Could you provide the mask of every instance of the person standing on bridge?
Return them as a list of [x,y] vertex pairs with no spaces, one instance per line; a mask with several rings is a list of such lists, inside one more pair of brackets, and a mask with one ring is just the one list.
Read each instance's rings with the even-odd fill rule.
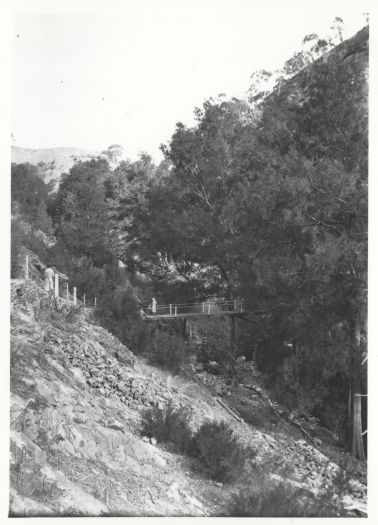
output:
[[157,303],[155,298],[153,296],[152,300],[152,304],[151,309],[153,315],[155,315],[157,311]]
[[50,292],[48,291],[53,291],[54,287],[54,268],[48,266],[45,270],[44,272],[45,280],[45,291]]

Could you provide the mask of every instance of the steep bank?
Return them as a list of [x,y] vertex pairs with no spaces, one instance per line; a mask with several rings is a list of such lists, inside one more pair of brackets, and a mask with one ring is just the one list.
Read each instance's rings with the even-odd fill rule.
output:
[[[226,515],[236,487],[214,483],[205,477],[196,461],[176,453],[172,447],[148,439],[140,432],[141,413],[147,407],[164,405],[171,400],[177,405],[191,409],[193,425],[197,426],[206,419],[224,420],[230,423],[241,440],[256,447],[258,463],[275,465],[278,474],[284,461],[293,466],[290,479],[312,490],[330,480],[338,467],[312,444],[306,442],[298,431],[287,428],[282,422],[271,417],[267,428],[246,424],[243,419],[238,420],[218,402],[220,391],[210,375],[199,374],[195,380],[171,376],[136,357],[114,337],[101,327],[95,325],[82,313],[68,319],[50,305],[40,285],[35,281],[13,280],[12,284],[11,335],[11,415],[10,476],[11,482],[10,515],[50,515],[197,516]],[[254,411],[264,413],[267,409],[260,397],[238,385],[229,385],[230,396],[223,399],[224,406],[236,398]],[[355,480],[345,496],[346,505],[352,508],[366,503],[366,486]]]

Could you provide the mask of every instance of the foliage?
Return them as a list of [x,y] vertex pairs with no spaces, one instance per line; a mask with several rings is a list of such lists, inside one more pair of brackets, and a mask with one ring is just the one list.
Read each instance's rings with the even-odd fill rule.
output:
[[11,264],[10,268],[11,272],[11,278],[16,278],[19,276],[20,268],[20,262],[21,250],[22,242],[24,238],[23,232],[20,226],[18,221],[12,218],[11,225]]
[[193,433],[190,426],[190,417],[187,411],[176,408],[171,401],[166,407],[162,408],[155,407],[147,410],[143,413],[142,420],[142,430],[148,437],[155,437],[158,441],[165,442],[171,442],[175,444],[179,451],[185,454],[192,454],[194,444],[193,437]]
[[38,168],[28,163],[24,164],[12,164],[11,171],[11,206],[12,210],[11,231],[11,277],[18,277],[20,269],[20,263],[19,259],[22,247],[26,247],[43,259],[46,256],[48,235],[52,234],[52,225],[51,220],[47,212],[47,208],[49,199],[49,188],[38,175]]
[[177,373],[186,360],[188,353],[187,345],[183,339],[176,335],[172,335],[159,331],[154,336],[151,343],[150,355],[151,361],[161,367],[174,373]]
[[239,441],[235,436],[231,427],[223,421],[221,422],[207,422],[203,423],[195,436],[195,454],[202,464],[205,470],[211,478],[221,482],[234,480],[240,473],[244,466],[246,460],[252,459],[255,455],[254,451],[241,445]]
[[347,476],[343,470],[331,481],[329,480],[319,487],[316,495],[306,489],[294,485],[290,480],[293,474],[291,466],[286,463],[282,456],[277,463],[274,458],[259,464],[252,464],[241,478],[237,493],[233,497],[229,505],[229,515],[238,517],[338,517],[347,515],[343,505],[342,497],[346,494]]
[[232,357],[230,354],[230,330],[229,323],[225,323],[224,319],[214,318],[210,318],[205,320],[199,319],[196,323],[199,336],[202,340],[197,353],[197,357],[200,362],[204,363],[206,369],[206,363],[216,361],[219,366],[218,373],[224,373],[228,370]]
[[112,255],[109,244],[109,221],[107,221],[107,211],[105,203],[105,191],[104,182],[109,175],[109,166],[106,160],[100,159],[86,162],[79,162],[72,167],[69,173],[63,176],[59,189],[50,207],[58,243],[64,246],[71,256],[89,258],[94,266],[100,267],[112,261]]
[[163,408],[154,407],[145,411],[142,418],[142,430],[148,437],[155,437],[158,441],[174,443],[178,450],[182,453],[198,459],[203,469],[212,479],[223,482],[235,480],[248,460],[252,460],[255,455],[254,451],[241,445],[239,441],[234,435],[232,428],[224,422],[204,422],[196,433],[191,428],[189,411],[176,408],[172,402]]
[[[353,376],[353,389],[366,389],[366,378],[359,364],[365,351],[366,329],[367,235],[367,91],[366,87],[367,27],[349,41],[343,42],[325,58],[322,54],[342,41],[342,19],[336,19],[329,40],[311,34],[305,38],[303,51],[296,54],[286,63],[272,91],[255,89],[249,103],[235,99],[211,99],[195,110],[196,125],[189,129],[179,122],[171,140],[163,150],[172,167],[161,179],[150,181],[126,208],[133,218],[128,229],[131,250],[139,251],[140,267],[157,282],[162,294],[176,292],[177,299],[201,300],[213,294],[219,297],[242,298],[247,312],[244,345],[251,348],[261,370],[268,375],[281,394],[287,393],[290,404],[303,404],[298,408],[324,414],[341,410],[341,421],[346,421],[349,383]],[[255,79],[264,84],[271,79],[269,72],[260,72]],[[331,388],[336,381],[340,389]]]
[[12,214],[17,213],[21,213],[35,229],[39,229],[46,233],[51,233],[51,220],[47,212],[47,205],[49,197],[49,188],[38,175],[38,168],[28,163],[24,164],[12,164],[11,175],[11,187],[12,209]]
[[273,485],[269,481],[256,486],[242,488],[232,502],[229,509],[229,515],[236,517],[339,517],[345,513],[340,505],[331,501],[330,496],[324,495],[319,498],[313,496],[305,490],[295,489],[283,481]]

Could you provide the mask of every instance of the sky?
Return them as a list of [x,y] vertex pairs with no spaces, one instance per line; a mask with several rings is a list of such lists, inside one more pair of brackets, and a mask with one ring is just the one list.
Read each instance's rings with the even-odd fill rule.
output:
[[179,1],[162,0],[133,2],[125,0],[117,11],[112,3],[102,4],[101,12],[85,11],[17,13],[13,16],[12,35],[13,43],[12,74],[12,144],[23,147],[40,148],[65,146],[101,150],[112,144],[122,144],[126,155],[134,160],[142,150],[150,153],[156,161],[162,160],[159,145],[168,142],[179,120],[187,125],[194,125],[193,110],[207,99],[223,93],[228,96],[245,97],[253,71],[261,69],[272,70],[279,68],[300,47],[303,37],[310,32],[326,36],[335,16],[343,18],[345,24],[344,37],[349,38],[365,25],[364,2],[264,0],[225,0]]

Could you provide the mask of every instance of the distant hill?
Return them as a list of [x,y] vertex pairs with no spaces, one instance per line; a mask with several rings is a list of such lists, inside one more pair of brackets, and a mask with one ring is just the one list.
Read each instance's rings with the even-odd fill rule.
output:
[[50,148],[34,149],[12,146],[12,152],[11,156],[12,162],[17,164],[28,163],[35,165],[40,164],[40,174],[46,183],[52,180],[58,182],[62,173],[68,172],[76,160],[80,160],[85,161],[98,156],[102,153],[97,151],[71,147],[64,147]]

